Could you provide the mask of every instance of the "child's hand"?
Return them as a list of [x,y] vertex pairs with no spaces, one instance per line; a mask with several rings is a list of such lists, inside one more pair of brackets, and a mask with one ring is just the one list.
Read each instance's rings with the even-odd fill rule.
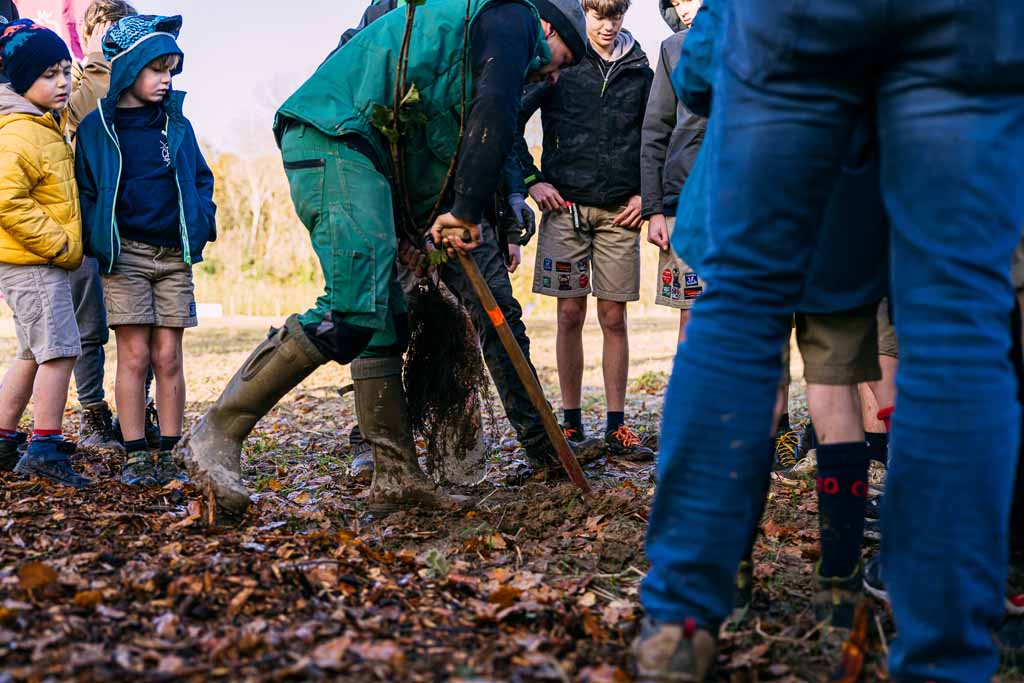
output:
[[642,201],[640,195],[634,195],[628,202],[625,208],[615,219],[613,223],[616,225],[622,226],[632,230],[639,230],[643,222],[642,213]]
[[544,212],[557,212],[561,213],[568,205],[554,186],[545,182],[540,182],[531,186],[529,190],[530,195]]
[[507,271],[511,274],[516,272],[521,263],[521,246],[517,244],[508,244],[509,259],[506,262]]
[[[453,214],[449,212],[438,217],[430,231],[431,236],[436,244],[443,245],[450,257],[456,256],[456,251],[466,254],[480,246],[482,239],[481,225],[469,223],[458,218]],[[469,237],[467,242],[463,237]],[[451,231],[446,235],[444,231]]]
[[113,22],[105,21],[97,24],[88,39],[85,49],[86,54],[98,52],[102,52],[102,45],[103,39],[107,31],[111,26]]
[[662,214],[654,214],[649,217],[648,235],[647,238],[648,242],[657,246],[663,251],[669,251],[669,235],[666,217]]

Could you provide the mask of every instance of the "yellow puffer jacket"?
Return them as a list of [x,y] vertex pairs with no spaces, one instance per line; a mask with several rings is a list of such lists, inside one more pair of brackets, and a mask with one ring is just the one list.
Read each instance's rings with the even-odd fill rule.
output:
[[0,263],[23,265],[52,264],[68,270],[78,269],[83,257],[81,215],[72,152],[63,134],[63,126],[50,115],[45,115],[5,84],[0,89]]

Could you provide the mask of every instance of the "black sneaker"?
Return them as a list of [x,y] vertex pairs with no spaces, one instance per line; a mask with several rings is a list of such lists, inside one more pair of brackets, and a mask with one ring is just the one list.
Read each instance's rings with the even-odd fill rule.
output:
[[82,449],[113,450],[124,452],[124,445],[115,438],[113,431],[113,416],[109,407],[105,400],[82,408],[78,444]]
[[863,578],[864,590],[875,598],[885,603],[889,601],[887,590],[883,580],[882,575],[880,556],[876,556],[867,561],[864,567]]
[[[159,418],[154,399],[150,398],[147,401],[145,416],[144,437],[149,448],[155,449],[159,448],[160,442],[160,435]],[[111,430],[113,438],[119,443],[123,445],[124,439],[119,420],[119,417],[114,417]]]
[[145,451],[137,451],[129,453],[121,472],[120,482],[128,486],[148,487],[157,484],[153,455],[146,449]]
[[623,423],[615,431],[607,433],[605,440],[606,447],[613,456],[636,462],[648,462],[654,460],[654,451],[644,446],[639,436],[631,429]]
[[852,628],[856,611],[864,599],[865,573],[863,565],[859,564],[854,572],[848,577],[823,577],[818,575],[819,590],[812,600],[818,621],[827,621],[830,628],[847,629]]
[[70,457],[76,450],[76,443],[68,441],[44,438],[36,438],[31,441],[14,469],[16,473],[27,476],[37,476],[59,484],[76,488],[83,488],[94,483],[91,479],[83,476],[73,470],[70,464]]
[[0,439],[0,471],[13,471],[21,457],[25,451],[28,437],[27,433],[21,432],[16,432],[15,437],[8,439]]
[[172,451],[168,450],[164,450],[157,453],[155,457],[154,472],[154,477],[157,484],[163,486],[175,480],[186,484],[190,481],[188,475],[182,470],[178,468],[173,458]]

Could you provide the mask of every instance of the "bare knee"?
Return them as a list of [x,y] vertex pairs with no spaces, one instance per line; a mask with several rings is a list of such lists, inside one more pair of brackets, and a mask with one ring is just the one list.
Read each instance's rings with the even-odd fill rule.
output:
[[605,334],[625,335],[627,331],[626,305],[622,303],[601,301],[598,308],[600,326]]
[[148,340],[140,336],[123,336],[118,338],[117,349],[117,365],[120,371],[129,373],[134,376],[142,376],[146,374],[150,363],[150,351]]
[[566,299],[559,299],[558,310],[558,327],[560,331],[572,333],[577,333],[582,331],[586,318],[586,297]]
[[153,347],[150,358],[155,375],[164,378],[175,377],[182,373],[183,369],[183,360],[180,346],[172,344],[164,344]]

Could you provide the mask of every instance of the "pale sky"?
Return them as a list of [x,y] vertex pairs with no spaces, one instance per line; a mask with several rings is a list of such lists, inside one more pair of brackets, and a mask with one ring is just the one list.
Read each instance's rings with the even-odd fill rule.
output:
[[[175,87],[188,92],[185,109],[203,143],[213,148],[241,152],[274,149],[270,131],[274,109],[311,74],[336,44],[343,30],[356,25],[369,0],[138,0],[134,3],[141,13],[180,14],[185,18],[179,42],[185,53],[184,72],[175,79]],[[658,0],[635,0],[624,24],[638,39],[655,67],[661,41],[670,34],[658,10]]]

